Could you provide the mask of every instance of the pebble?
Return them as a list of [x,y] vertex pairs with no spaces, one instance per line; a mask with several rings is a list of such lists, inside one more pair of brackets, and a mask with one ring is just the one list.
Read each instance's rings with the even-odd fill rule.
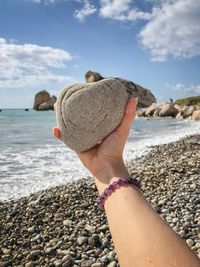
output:
[[90,260],[85,260],[81,262],[81,267],[92,267],[90,266],[94,263]]
[[34,267],[34,263],[32,262],[27,262],[25,265],[25,267]]
[[172,223],[175,223],[179,221],[179,219],[177,218],[173,218],[172,221]]
[[93,267],[102,267],[105,266],[101,263],[94,263],[90,266]]
[[87,242],[88,238],[84,236],[79,236],[81,237],[78,237],[77,241],[78,245],[82,245]]
[[106,266],[111,267],[116,267],[117,265],[118,264],[114,261],[111,262]]
[[187,239],[186,242],[191,248],[194,244],[194,241],[191,239]]
[[72,220],[69,220],[67,219],[63,221],[63,225],[66,226],[71,226],[72,224]]

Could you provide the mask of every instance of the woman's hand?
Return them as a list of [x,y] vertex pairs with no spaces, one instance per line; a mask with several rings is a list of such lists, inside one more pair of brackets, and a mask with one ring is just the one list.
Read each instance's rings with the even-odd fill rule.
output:
[[[124,117],[119,127],[117,128],[97,145],[89,150],[82,152],[76,152],[84,166],[98,179],[107,184],[112,177],[117,175],[118,173],[122,175],[128,175],[127,171],[124,165],[123,158],[123,152],[126,141],[128,137],[131,126],[136,114],[137,99],[132,98],[128,101]],[[54,136],[60,140],[60,133],[58,128],[54,128]]]

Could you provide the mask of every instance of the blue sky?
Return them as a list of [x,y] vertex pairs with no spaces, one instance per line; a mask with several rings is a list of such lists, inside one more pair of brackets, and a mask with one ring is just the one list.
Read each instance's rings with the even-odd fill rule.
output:
[[84,80],[84,73],[89,70],[99,71],[103,76],[117,76],[134,81],[151,90],[159,102],[194,95],[200,95],[200,77],[199,73],[200,67],[200,0],[159,0],[155,1],[147,0],[101,0],[97,1],[93,0],[0,0],[0,108],[17,108],[32,107],[35,93],[43,89],[57,95],[61,88],[67,84]]

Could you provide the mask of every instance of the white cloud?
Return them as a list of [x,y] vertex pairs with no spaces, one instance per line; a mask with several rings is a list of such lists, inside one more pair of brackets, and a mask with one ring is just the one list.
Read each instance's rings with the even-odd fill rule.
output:
[[145,1],[148,6],[148,10],[143,10],[138,6],[137,1],[131,0],[101,0],[97,1],[87,0],[31,0],[40,3],[54,3],[62,1],[73,1],[84,5],[82,8],[74,11],[74,17],[82,22],[90,15],[98,12],[99,16],[106,19],[110,19],[122,22],[130,22],[139,20],[143,20],[145,24],[138,35],[138,39],[143,48],[150,51],[152,61],[164,61],[170,58],[185,59],[194,57],[200,55],[200,0],[146,0],[144,1],[140,0],[143,5]]
[[83,2],[84,4],[83,8],[79,10],[76,10],[74,13],[74,17],[80,21],[82,22],[86,20],[84,19],[89,16],[90,15],[91,15],[97,11],[97,10],[94,5],[91,4],[89,0],[85,0]]
[[178,92],[185,95],[191,95],[189,96],[196,95],[200,95],[200,85],[193,85],[193,84],[189,86],[185,86],[185,85],[181,83],[178,83],[175,85],[170,86],[173,91]]
[[60,49],[56,49],[51,47],[44,47],[33,44],[25,44],[21,45],[10,42],[3,38],[0,38],[0,88],[15,87],[20,87],[30,85],[39,84],[47,82],[61,82],[66,81],[71,78],[63,75],[58,75],[54,73],[53,69],[61,69],[66,67],[66,62],[70,61],[72,57],[68,52]]
[[142,30],[139,35],[140,41],[144,47],[150,50],[153,61],[166,61],[169,57],[180,58],[190,58],[200,55],[200,1],[192,0],[167,0],[161,4],[160,8],[157,8],[152,18],[146,25]]
[[133,5],[134,0],[100,0],[100,10],[99,10],[101,18],[102,17],[112,19],[122,21],[134,21],[140,19],[149,20],[152,16],[152,14],[148,12],[144,12],[137,9],[137,7]]

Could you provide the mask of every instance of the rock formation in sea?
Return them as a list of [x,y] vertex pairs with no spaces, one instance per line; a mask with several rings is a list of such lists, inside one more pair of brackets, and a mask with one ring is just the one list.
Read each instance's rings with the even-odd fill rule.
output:
[[153,103],[150,107],[146,108],[139,109],[136,114],[140,117],[171,117],[179,119],[185,119],[200,120],[200,106],[181,106],[177,104],[175,104],[176,102],[174,103]]
[[[109,77],[110,78],[116,79],[120,81],[127,89],[127,94],[128,92],[129,96],[133,96],[138,97],[138,106],[139,108],[148,107],[153,103],[155,103],[157,102],[155,97],[150,90],[143,87],[134,82],[126,80],[121,78],[115,77]],[[108,77],[104,78],[100,73],[92,71],[88,71],[85,75],[85,79],[87,83],[97,82],[104,79],[107,79]]]
[[57,99],[55,95],[51,96],[50,95],[46,90],[43,90],[39,92],[35,95],[35,100],[34,102],[33,109],[38,111],[47,110],[54,110],[54,104],[55,104]]

